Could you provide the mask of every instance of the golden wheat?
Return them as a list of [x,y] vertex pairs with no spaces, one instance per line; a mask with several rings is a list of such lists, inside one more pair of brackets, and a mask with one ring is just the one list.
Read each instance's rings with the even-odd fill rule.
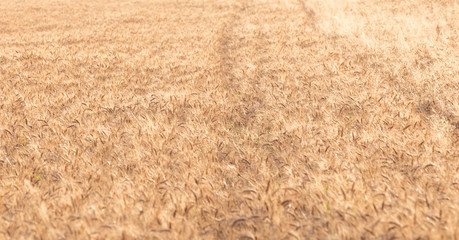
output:
[[404,1],[308,0],[259,0],[237,1],[221,0],[133,1],[8,0],[0,2],[0,180],[0,239],[386,239],[459,239],[459,65],[457,1],[408,0]]

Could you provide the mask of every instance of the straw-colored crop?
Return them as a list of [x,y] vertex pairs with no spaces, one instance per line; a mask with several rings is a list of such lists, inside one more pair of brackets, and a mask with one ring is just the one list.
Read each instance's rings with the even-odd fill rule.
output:
[[0,5],[0,239],[395,239],[459,239],[459,10],[457,0],[207,0],[79,0],[1,0]]

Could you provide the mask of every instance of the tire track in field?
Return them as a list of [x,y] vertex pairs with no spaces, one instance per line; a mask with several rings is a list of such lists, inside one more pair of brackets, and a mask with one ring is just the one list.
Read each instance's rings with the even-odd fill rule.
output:
[[[282,76],[287,76],[289,71],[294,71],[294,65],[298,63],[280,57],[282,51],[292,47],[288,40],[281,37],[286,32],[290,22],[282,15],[291,14],[290,9],[280,4],[271,2],[261,3],[255,0],[231,6],[231,12],[221,30],[218,43],[218,62],[220,91],[225,97],[220,107],[228,131],[220,135],[225,144],[219,147],[219,161],[223,162],[222,166],[231,166],[233,170],[221,177],[230,189],[226,191],[231,193],[226,200],[228,209],[215,231],[221,233],[217,238],[226,238],[237,235],[240,231],[232,226],[246,230],[253,226],[262,230],[265,223],[261,220],[268,218],[274,222],[276,218],[267,214],[277,203],[271,203],[270,208],[258,199],[248,200],[238,193],[251,188],[251,182],[259,181],[260,186],[269,186],[268,181],[275,181],[281,185],[288,175],[286,168],[287,162],[280,151],[271,146],[282,146],[276,143],[276,138],[293,143],[293,137],[281,135],[277,133],[271,122],[277,122],[273,113],[282,108],[278,102],[273,100],[273,92],[286,92],[290,90],[281,85],[283,81],[290,85],[289,80],[281,80]],[[272,178],[269,173],[259,173],[256,169],[260,166],[280,174]],[[254,215],[261,215],[259,219],[248,219],[236,225],[240,219],[241,215],[249,216]],[[301,18],[303,12],[297,9],[292,18]],[[260,139],[256,146],[251,138],[256,137]],[[239,206],[244,201],[247,207]]]
[[306,17],[308,21],[315,30],[316,26],[317,19],[315,11],[311,8],[307,6],[306,1],[307,0],[298,0],[299,3],[302,9],[305,13]]
[[253,57],[243,51],[248,43],[243,39],[247,38],[240,31],[250,12],[252,1],[239,1],[231,7],[231,11],[229,20],[223,26],[219,40],[218,54],[219,58],[220,84],[227,100],[231,106],[236,106],[232,109],[227,111],[227,119],[229,123],[238,127],[248,127],[252,121],[255,115],[255,110],[251,98],[252,93],[247,91],[244,87],[250,79],[242,62],[251,61]]
[[[287,75],[291,76],[298,63],[291,61],[295,56],[288,59],[282,52],[293,47],[292,40],[292,33],[289,37],[288,29],[291,19],[302,19],[303,11],[296,8],[294,14],[284,5],[272,2],[262,3],[254,1],[242,2],[230,6],[230,12],[219,32],[217,52],[219,92],[224,96],[219,108],[223,116],[221,123],[226,124],[226,131],[219,134],[223,143],[218,148],[218,161],[222,162],[221,166],[229,166],[231,170],[227,170],[218,182],[225,182],[225,192],[231,193],[225,201],[229,211],[224,212],[215,231],[219,233],[218,238],[227,238],[238,235],[241,230],[248,230],[252,225],[261,230],[265,223],[262,219],[268,219],[276,221],[272,215],[267,214],[276,205],[273,201],[269,207],[257,199],[249,200],[239,193],[251,188],[251,182],[257,181],[262,186],[269,186],[269,181],[275,181],[280,184],[287,179],[288,171],[285,166],[289,164],[276,146],[283,146],[278,140],[294,144],[293,135],[279,135],[279,126],[274,126],[275,122],[280,122],[272,112],[280,112],[281,105],[279,101],[274,101],[275,96],[285,97],[287,93],[293,89],[292,79],[284,79]],[[242,220],[241,216],[262,216],[258,219],[247,219],[239,224],[235,224]],[[256,169],[261,166],[269,171],[260,174]],[[259,138],[259,142],[255,144],[253,138]],[[278,172],[276,176],[271,176],[271,172]],[[240,206],[241,201],[248,207]],[[308,20],[299,23],[312,22]],[[281,37],[287,33],[286,38]]]
[[234,86],[235,75],[233,74],[233,70],[235,67],[235,61],[233,52],[237,51],[238,46],[235,37],[234,29],[238,25],[243,13],[247,6],[247,2],[242,2],[240,6],[236,5],[232,7],[229,20],[225,23],[221,30],[221,34],[219,40],[219,47],[217,50],[220,58],[219,61],[219,68],[222,80],[223,87],[226,89],[232,89],[238,86]]
[[[266,122],[270,122],[274,117],[267,113],[274,108],[279,108],[279,104],[272,101],[273,95],[273,90],[279,92],[281,96],[285,91],[278,90],[284,87],[277,84],[282,76],[295,75],[289,71],[294,71],[296,62],[289,61],[279,58],[282,49],[292,47],[288,41],[280,37],[289,25],[290,21],[278,19],[279,15],[290,14],[285,18],[298,19],[306,12],[307,24],[314,28],[316,19],[314,11],[302,0],[298,0],[301,10],[297,8],[293,13],[282,5],[277,5],[271,2],[263,3],[254,0],[234,3],[229,6],[230,13],[226,16],[226,21],[220,29],[217,44],[218,67],[217,72],[220,93],[224,96],[221,108],[225,114],[225,121],[236,126],[232,128],[252,129],[257,128],[262,132],[266,130]],[[232,109],[226,108],[232,105]],[[296,56],[291,56],[292,60]]]

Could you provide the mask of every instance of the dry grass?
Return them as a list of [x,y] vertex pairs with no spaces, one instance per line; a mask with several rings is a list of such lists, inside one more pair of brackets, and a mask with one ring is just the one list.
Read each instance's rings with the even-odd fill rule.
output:
[[408,238],[459,239],[459,90],[458,1],[407,0],[403,1],[317,0],[239,1],[219,0],[133,1],[8,0],[0,2],[0,180],[0,239],[202,239],[379,239]]

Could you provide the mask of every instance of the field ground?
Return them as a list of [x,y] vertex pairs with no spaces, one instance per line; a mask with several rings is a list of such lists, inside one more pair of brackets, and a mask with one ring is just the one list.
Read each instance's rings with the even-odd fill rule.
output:
[[404,238],[459,239],[459,91],[458,2],[454,0],[277,0],[215,1],[101,0],[2,0],[0,9],[0,239],[356,239],[383,239]]

